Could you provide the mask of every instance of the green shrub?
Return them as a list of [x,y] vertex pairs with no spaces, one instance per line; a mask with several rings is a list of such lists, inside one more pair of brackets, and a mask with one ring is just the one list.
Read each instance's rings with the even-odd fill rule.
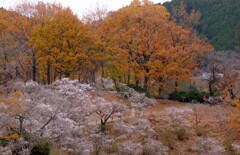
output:
[[226,150],[231,152],[232,150],[233,152],[232,143],[233,145],[233,141],[229,139],[227,140],[226,140],[224,144],[225,144],[225,146]]
[[127,86],[134,89],[136,91],[141,93],[145,93],[148,91],[140,86],[133,84],[128,84]]
[[215,90],[213,96],[216,96],[214,97],[219,96],[222,94],[220,92],[216,90],[216,92]]
[[5,147],[8,143],[8,141],[4,139],[0,138],[0,146],[4,146]]
[[120,87],[116,87],[116,91],[119,92],[121,92],[122,91]]
[[182,141],[187,138],[187,133],[185,129],[183,128],[180,129],[176,131],[176,132],[178,140]]
[[27,132],[23,132],[23,136],[24,140],[29,141],[31,139],[32,135],[31,134]]
[[50,146],[48,141],[46,140],[41,140],[41,141],[34,145],[31,151],[31,155],[50,155]]
[[172,100],[176,100],[182,102],[190,102],[194,100],[198,102],[203,102],[203,96],[209,97],[210,95],[209,93],[205,92],[201,92],[196,89],[197,88],[193,88],[188,91],[184,91],[174,92],[170,94],[169,95],[169,99]]
[[126,92],[128,90],[126,88],[119,86],[117,88],[116,86],[116,91],[119,92]]

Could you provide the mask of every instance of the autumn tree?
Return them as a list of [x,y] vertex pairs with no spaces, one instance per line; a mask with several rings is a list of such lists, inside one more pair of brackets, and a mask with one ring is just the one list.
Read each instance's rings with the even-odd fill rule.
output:
[[[153,25],[153,20],[157,15],[157,13],[161,12],[158,17],[159,17],[159,21],[163,21],[167,19],[168,14],[164,7],[156,7],[150,4],[150,2],[145,1],[143,6],[139,1],[134,1],[127,7],[125,7],[116,12],[110,14],[105,21],[109,31],[109,34],[116,34],[112,38],[113,42],[118,46],[116,50],[116,57],[121,60],[121,67],[124,71],[126,75],[127,79],[127,83],[130,83],[131,72],[135,74],[136,72],[135,78],[137,83],[141,81],[141,77],[144,77],[144,87],[147,88],[147,84],[149,79],[149,68],[147,64],[150,60],[150,56],[157,46],[156,42],[151,42],[151,38],[156,38],[157,34],[155,34],[157,27],[160,27],[160,22],[155,21]],[[151,43],[155,43],[156,46],[150,46]],[[144,14],[147,14],[148,16],[143,17]]]
[[105,22],[107,28],[106,35],[113,34],[115,35],[110,37],[115,44],[114,46],[115,50],[115,57],[121,60],[120,64],[124,66],[123,68],[126,70],[129,77],[131,71],[135,78],[135,82],[138,84],[142,83],[142,85],[145,89],[149,89],[153,85],[158,85],[160,91],[166,84],[174,82],[176,90],[178,86],[178,82],[189,77],[192,72],[197,69],[199,60],[205,53],[211,51],[211,46],[203,40],[198,38],[195,34],[192,34],[190,30],[184,29],[180,26],[176,26],[169,18],[169,14],[164,6],[157,6],[149,1],[142,2],[135,0],[130,5],[108,15]]
[[[9,16],[8,20],[9,24],[8,25],[8,34],[9,32],[14,38],[17,43],[18,51],[20,54],[20,51],[24,51],[21,55],[22,60],[21,58],[20,64],[21,62],[22,71],[25,71],[25,78],[26,80],[31,78],[36,81],[36,69],[34,53],[34,49],[29,46],[29,41],[28,43],[31,33],[32,29],[35,23],[30,16],[32,12],[30,11],[34,8],[30,7],[29,3],[23,3],[25,4],[20,4],[16,7],[16,11],[14,10],[15,13]],[[28,72],[30,68],[31,66],[32,68],[32,73]],[[25,9],[19,9],[23,7]]]
[[16,56],[15,51],[16,44],[12,35],[7,32],[8,23],[7,22],[7,18],[10,16],[11,12],[3,9],[1,10],[0,11],[0,61],[0,76],[1,84],[6,84],[7,81],[14,78],[13,72],[12,70],[14,69],[13,60],[14,56]]
[[238,96],[239,92],[239,82],[238,82],[240,78],[239,73],[237,71],[231,70],[233,71],[226,72],[223,77],[220,81],[218,85],[217,86],[218,91],[219,91],[224,98],[224,99],[229,100],[233,100]]
[[95,34],[94,50],[91,51],[88,55],[89,55],[89,59],[95,67],[96,69],[96,71],[100,71],[101,72],[101,76],[102,78],[108,76],[109,78],[109,71],[110,73],[112,69],[111,60],[112,56],[112,52],[109,39],[105,32],[106,31],[106,27],[103,23],[103,22],[106,17],[108,13],[108,12],[105,6],[97,6],[93,11],[89,11],[83,18],[84,23],[91,28],[91,32],[92,30]]
[[[53,79],[51,74],[53,71],[56,72],[60,79],[62,76],[67,77],[74,76],[74,74],[85,61],[86,57],[86,52],[89,52],[89,46],[91,45],[88,40],[91,40],[91,36],[90,29],[84,26],[79,20],[72,12],[69,8],[60,8],[62,9],[58,12],[51,18],[46,19],[45,24],[34,29],[33,36],[32,34],[31,42],[38,51],[37,56],[37,60],[42,74],[46,76],[47,80],[46,80],[49,85]],[[56,79],[56,75],[54,75],[54,79]]]
[[[37,66],[36,56],[37,50],[30,44],[30,40],[32,33],[33,29],[37,26],[43,26],[46,18],[50,18],[54,14],[55,14],[60,7],[56,4],[50,4],[41,2],[33,3],[25,1],[25,2],[17,4],[13,10],[9,11],[7,16],[1,19],[6,23],[6,29],[5,33],[9,36],[12,36],[11,41],[15,43],[14,55],[15,63],[15,72],[20,75],[20,78],[27,80],[31,79],[35,81],[37,80],[37,73],[38,75]],[[19,77],[18,75],[15,76]]]

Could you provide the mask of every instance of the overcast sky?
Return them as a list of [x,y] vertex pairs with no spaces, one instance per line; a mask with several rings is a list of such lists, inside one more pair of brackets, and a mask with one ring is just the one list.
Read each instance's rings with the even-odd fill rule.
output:
[[[95,7],[96,9],[96,5],[103,6],[107,7],[109,11],[116,10],[120,8],[129,4],[133,0],[42,0],[40,1],[49,2],[56,2],[60,3],[64,6],[69,6],[73,11],[75,13],[79,15],[80,18],[84,13],[85,12],[90,9],[90,10],[94,10]],[[0,0],[0,7],[3,6],[3,7],[8,9],[13,6],[17,2],[21,2],[21,0]],[[162,3],[170,0],[151,0],[152,2],[157,3]],[[34,1],[36,0],[32,0],[30,1]]]

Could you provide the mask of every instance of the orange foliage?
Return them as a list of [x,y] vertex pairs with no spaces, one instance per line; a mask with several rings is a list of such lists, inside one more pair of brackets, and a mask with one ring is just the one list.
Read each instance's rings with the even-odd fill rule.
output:
[[153,85],[157,85],[160,87],[165,87],[170,82],[178,82],[181,80],[187,80],[192,72],[193,72],[197,69],[200,58],[206,53],[212,50],[211,46],[204,40],[200,39],[188,29],[184,29],[180,26],[176,26],[173,22],[169,20],[169,14],[164,6],[157,6],[146,0],[142,4],[139,0],[134,0],[130,5],[110,14],[106,19],[104,23],[105,25],[105,33],[111,40],[115,54],[116,60],[121,60],[119,63],[125,74],[132,74],[129,72],[134,72],[136,83],[141,82],[143,83],[144,88],[148,89]]
[[[19,56],[19,61],[23,71],[31,70],[31,74],[26,76],[26,81],[30,76],[34,81],[37,75],[39,80],[49,84],[54,80],[58,78],[67,77],[74,78],[83,76],[87,81],[91,78],[93,83],[97,72],[101,71],[102,77],[110,77],[116,81],[128,83],[135,83],[149,89],[154,86],[159,88],[159,93],[164,87],[175,88],[177,91],[180,82],[190,80],[190,75],[197,70],[200,60],[204,54],[212,50],[211,46],[203,39],[198,38],[196,34],[186,26],[178,26],[171,20],[166,8],[160,5],[154,5],[151,1],[145,0],[141,2],[138,0],[134,0],[130,5],[122,8],[117,11],[108,13],[103,9],[99,8],[85,17],[85,23],[81,22],[72,12],[69,8],[64,8],[60,5],[56,4],[46,4],[41,2],[34,4],[28,3],[24,3],[16,7],[16,12],[12,12],[10,16],[9,21],[7,28],[8,32],[14,35],[18,44],[22,44],[26,50],[23,55]],[[186,10],[182,4],[182,11],[178,13],[183,17],[183,21],[191,22],[198,19],[193,19],[193,15],[186,15]],[[2,32],[4,23],[0,20],[0,27]]]
[[240,97],[236,95],[240,94],[239,93],[239,89],[238,91],[239,86],[239,82],[238,82],[240,78],[239,73],[234,71],[230,71],[226,73],[225,73],[223,78],[222,78],[217,86],[218,91],[222,93],[220,94],[227,100],[232,100],[238,98]]
[[14,140],[19,140],[20,136],[18,134],[14,133],[15,134],[12,134],[8,136],[3,136],[3,139],[7,141]]

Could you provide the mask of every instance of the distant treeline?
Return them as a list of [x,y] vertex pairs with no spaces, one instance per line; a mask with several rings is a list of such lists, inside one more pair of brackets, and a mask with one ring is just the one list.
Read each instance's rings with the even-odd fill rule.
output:
[[[193,28],[198,32],[200,36],[203,36],[208,38],[210,42],[216,50],[239,50],[240,46],[240,0],[183,0],[187,11],[189,14],[193,9],[201,12],[201,16],[199,25]],[[163,4],[168,10],[172,15],[175,10],[179,9],[180,4],[181,0],[173,0],[170,2],[166,2]]]

